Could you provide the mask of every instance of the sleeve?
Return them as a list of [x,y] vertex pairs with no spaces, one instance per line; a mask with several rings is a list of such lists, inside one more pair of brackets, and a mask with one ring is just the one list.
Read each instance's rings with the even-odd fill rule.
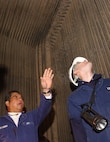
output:
[[81,121],[82,120],[70,119],[70,122],[72,130],[73,135],[75,142],[87,142],[87,139],[85,131]]
[[69,118],[72,130],[73,135],[75,142],[87,142],[87,138],[86,133],[84,127],[82,123],[82,120],[80,116],[81,111],[81,107],[77,104],[76,103],[74,100],[73,102],[74,98],[70,97],[68,99],[68,108]]
[[52,95],[51,92],[49,96],[43,96],[47,99],[52,99]]
[[44,120],[51,110],[52,106],[52,99],[46,99],[44,95],[42,94],[41,93],[40,102],[40,103],[38,107],[34,110],[33,110],[32,114],[33,112],[33,117],[35,121],[35,124],[39,125],[38,124],[40,125],[43,120]]

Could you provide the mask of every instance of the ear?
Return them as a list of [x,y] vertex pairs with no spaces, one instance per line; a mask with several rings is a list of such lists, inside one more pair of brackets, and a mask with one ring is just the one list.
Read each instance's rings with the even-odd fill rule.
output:
[[9,101],[6,101],[5,104],[8,108],[9,105]]
[[78,70],[74,70],[73,74],[75,75],[73,76],[77,76]]
[[75,70],[74,72],[74,76],[77,76],[78,79],[80,76],[80,70]]

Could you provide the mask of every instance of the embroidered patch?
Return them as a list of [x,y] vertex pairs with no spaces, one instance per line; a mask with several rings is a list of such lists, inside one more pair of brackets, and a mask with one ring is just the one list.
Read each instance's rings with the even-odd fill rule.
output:
[[28,122],[23,122],[23,125],[35,125],[33,124],[35,123],[31,122],[26,121]]
[[30,125],[32,123],[30,122],[26,122],[26,125]]
[[108,85],[107,90],[110,91],[110,86],[109,87]]

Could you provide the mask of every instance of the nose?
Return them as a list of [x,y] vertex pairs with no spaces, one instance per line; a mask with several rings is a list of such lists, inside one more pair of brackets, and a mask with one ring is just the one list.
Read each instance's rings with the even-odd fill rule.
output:
[[22,97],[19,97],[18,100],[23,101]]

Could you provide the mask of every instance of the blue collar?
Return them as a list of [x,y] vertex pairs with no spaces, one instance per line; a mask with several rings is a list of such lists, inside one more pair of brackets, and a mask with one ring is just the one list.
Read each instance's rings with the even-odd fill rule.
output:
[[78,86],[85,85],[87,85],[93,88],[95,85],[96,81],[100,79],[101,77],[102,79],[102,75],[100,74],[94,74],[94,75],[90,82],[86,82],[81,80],[78,80]]

